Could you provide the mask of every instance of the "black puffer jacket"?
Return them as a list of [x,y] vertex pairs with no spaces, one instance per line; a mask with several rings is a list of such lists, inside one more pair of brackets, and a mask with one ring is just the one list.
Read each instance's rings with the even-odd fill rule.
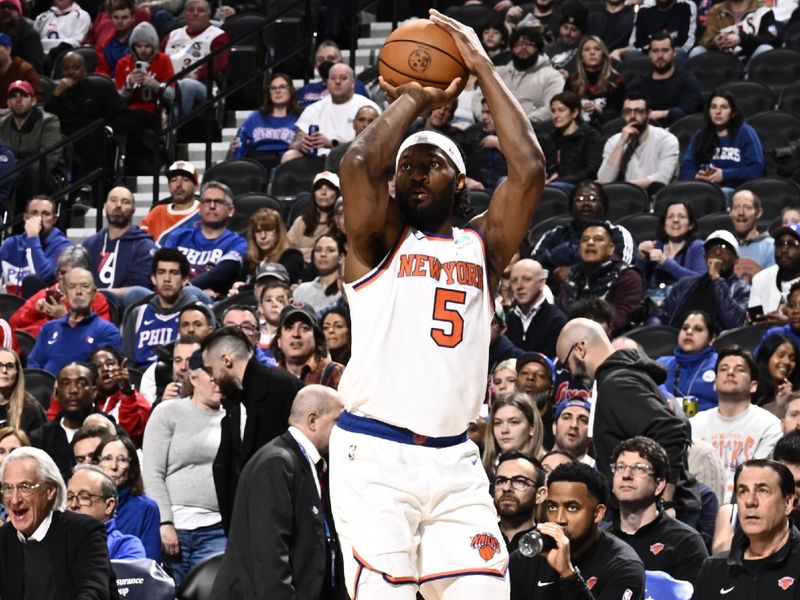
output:
[[559,174],[558,181],[575,184],[585,180],[594,180],[602,163],[603,139],[599,131],[585,124],[580,124],[578,128],[573,134],[566,136],[559,131],[555,131],[546,143],[544,149],[546,157],[548,173],[555,172]]

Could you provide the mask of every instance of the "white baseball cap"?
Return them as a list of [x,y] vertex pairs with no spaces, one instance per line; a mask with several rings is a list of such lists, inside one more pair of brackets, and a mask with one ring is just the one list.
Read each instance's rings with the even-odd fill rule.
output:
[[336,189],[340,189],[340,182],[339,178],[337,174],[329,171],[322,171],[315,176],[313,180],[312,188],[320,181],[326,181],[336,187]]
[[704,243],[704,247],[707,247],[711,242],[718,240],[727,243],[734,251],[738,255],[738,243],[734,235],[730,231],[724,230],[715,230],[707,237]]

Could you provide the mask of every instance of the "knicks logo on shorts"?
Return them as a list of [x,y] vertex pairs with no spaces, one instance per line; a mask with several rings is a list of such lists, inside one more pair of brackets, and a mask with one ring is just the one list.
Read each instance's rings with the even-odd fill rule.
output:
[[787,576],[782,578],[778,580],[778,584],[784,591],[791,587],[795,581],[795,579]]
[[491,534],[487,533],[481,533],[472,537],[470,544],[471,547],[477,549],[479,554],[484,561],[488,561],[501,552],[501,547],[497,538]]

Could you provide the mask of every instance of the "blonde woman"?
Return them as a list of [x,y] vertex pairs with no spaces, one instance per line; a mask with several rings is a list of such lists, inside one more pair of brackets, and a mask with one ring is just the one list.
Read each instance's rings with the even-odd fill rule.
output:
[[22,430],[28,433],[46,422],[43,408],[32,395],[25,391],[25,380],[19,356],[12,349],[0,349],[0,425]]
[[485,434],[483,461],[484,467],[489,475],[493,475],[496,465],[496,460],[499,454],[511,450],[518,450],[529,453],[537,458],[541,458],[544,431],[542,420],[529,395],[521,392],[515,392],[498,396],[492,404]]

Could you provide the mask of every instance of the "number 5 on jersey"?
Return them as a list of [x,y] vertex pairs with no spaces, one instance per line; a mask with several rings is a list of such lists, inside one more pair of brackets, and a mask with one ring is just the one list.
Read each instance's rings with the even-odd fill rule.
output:
[[436,288],[434,299],[433,320],[449,325],[443,328],[435,327],[431,328],[431,336],[437,345],[448,348],[454,348],[462,341],[464,321],[462,316],[454,307],[465,305],[466,293],[462,291],[443,288]]

